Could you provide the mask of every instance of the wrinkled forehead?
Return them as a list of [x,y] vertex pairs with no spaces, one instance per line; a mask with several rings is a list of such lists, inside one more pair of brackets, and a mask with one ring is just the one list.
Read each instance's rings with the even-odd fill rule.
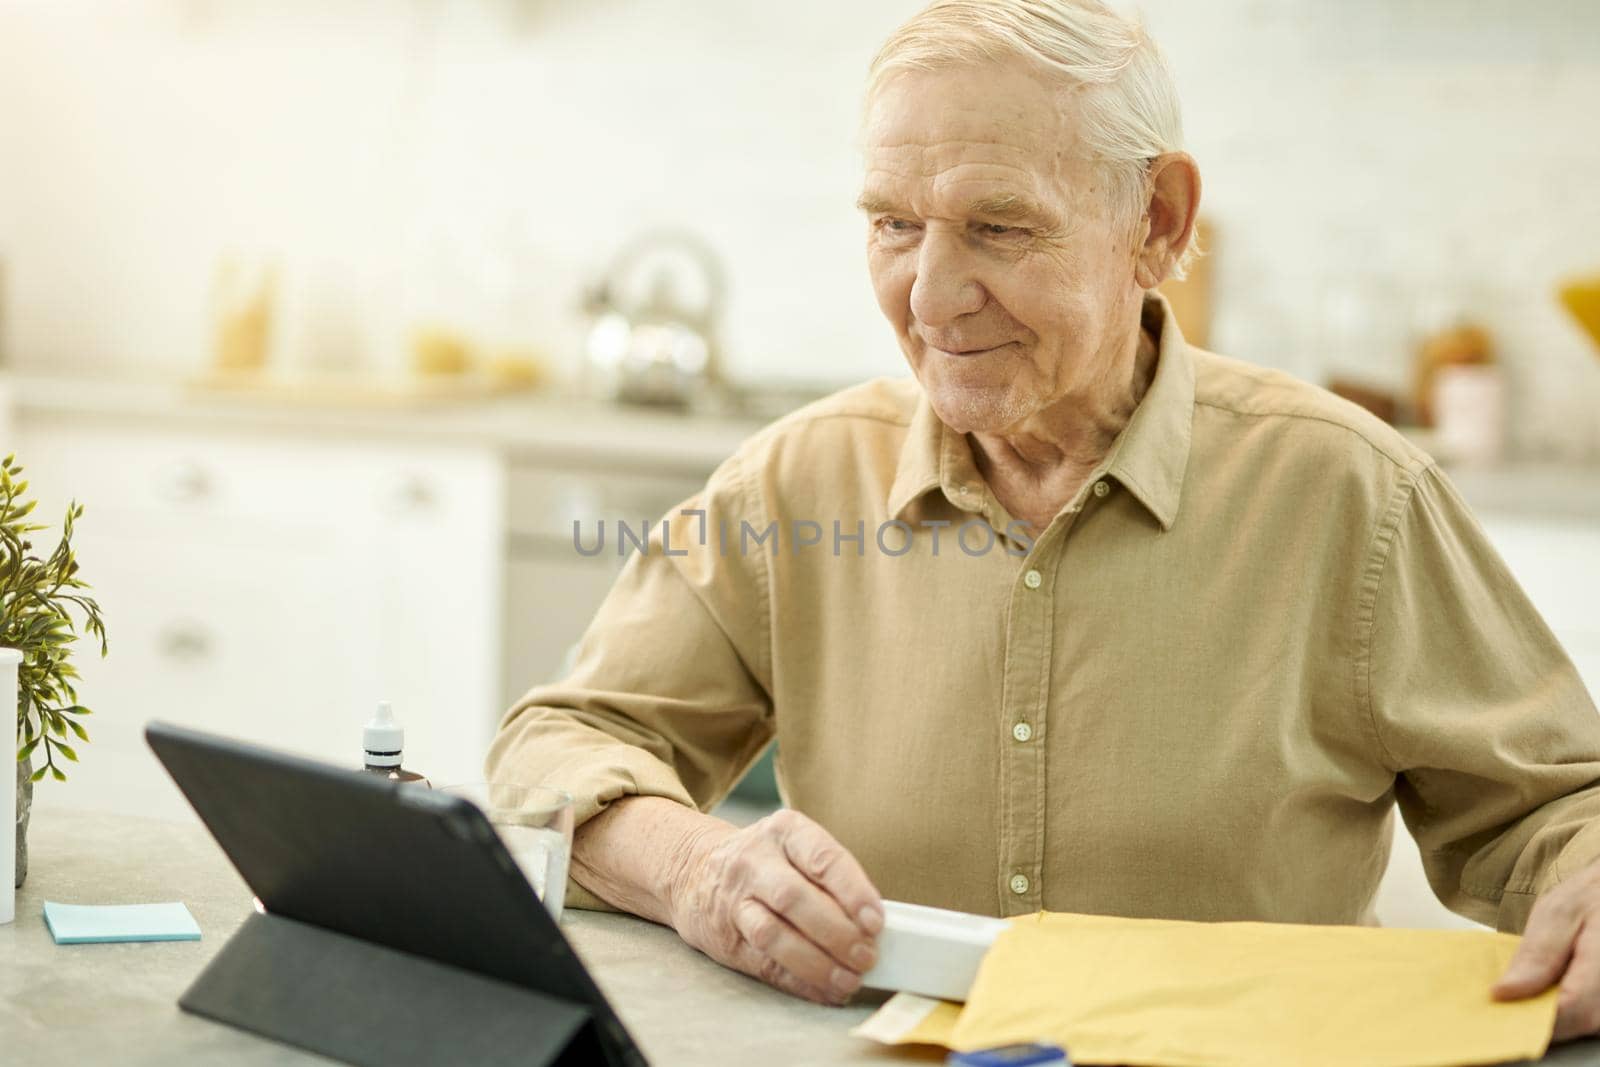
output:
[[866,105],[862,141],[868,180],[920,183],[974,168],[998,177],[1008,173],[1028,185],[1066,177],[1078,159],[1076,107],[1069,93],[1030,73],[994,64],[931,72],[905,72],[885,82]]

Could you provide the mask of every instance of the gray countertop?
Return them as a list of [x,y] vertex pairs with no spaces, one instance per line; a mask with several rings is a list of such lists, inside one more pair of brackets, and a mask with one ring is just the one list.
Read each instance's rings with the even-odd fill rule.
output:
[[[177,997],[250,912],[250,893],[205,831],[197,825],[111,815],[37,811],[32,832],[32,871],[17,901],[17,921],[0,929],[0,1061],[10,1067],[54,1064],[187,1064],[280,1065],[329,1061],[179,1011]],[[721,967],[684,945],[670,930],[625,916],[568,911],[562,927],[654,1067],[716,1067],[721,1064],[812,1065],[940,1063],[942,1051],[922,1048],[886,1048],[849,1036],[848,1030],[872,1013],[875,1001],[833,1009],[801,1002]],[[44,901],[107,904],[183,900],[204,932],[199,942],[56,946],[43,923],[40,910]],[[1558,1047],[1544,1063],[1600,1066],[1600,1040]]]
[[[35,811],[30,878],[18,896],[15,923],[0,927],[0,1063],[13,1067],[49,1064],[306,1064],[330,1062],[179,1011],[177,997],[250,912],[252,896],[206,832],[198,825],[59,811]],[[654,1066],[884,1064],[943,1061],[936,1051],[886,1049],[847,1033],[873,1011],[872,1003],[832,1009],[799,1001],[722,967],[684,945],[671,930],[629,917],[569,910],[561,926]],[[41,919],[42,902],[113,904],[183,900],[202,929],[202,941],[188,942],[55,946]]]

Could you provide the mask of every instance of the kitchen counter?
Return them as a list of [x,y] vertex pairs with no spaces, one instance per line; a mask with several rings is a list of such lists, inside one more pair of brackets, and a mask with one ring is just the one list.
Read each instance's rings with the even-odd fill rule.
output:
[[213,390],[178,383],[0,375],[0,410],[9,407],[19,416],[90,416],[100,423],[157,423],[164,429],[224,430],[390,439],[423,444],[494,446],[513,459],[624,461],[637,468],[701,471],[715,467],[769,419],[752,414],[705,414],[609,404],[596,400],[535,391],[470,398],[340,404],[268,394]]
[[[252,895],[200,825],[51,810],[34,814],[30,879],[18,896],[15,923],[0,927],[0,1062],[16,1067],[50,1064],[229,1064],[241,1067],[331,1062],[178,1010],[177,997],[250,912]],[[562,927],[654,1067],[766,1064],[844,1065],[942,1062],[936,1051],[888,1049],[848,1035],[848,1030],[872,1013],[874,1002],[836,1009],[808,1004],[717,965],[682,943],[671,930],[630,917],[568,910]],[[40,917],[45,899],[68,903],[186,902],[202,930],[202,941],[56,946]]]
[[[158,423],[165,429],[210,429],[343,436],[496,447],[512,459],[580,463],[624,463],[638,471],[662,470],[697,473],[714,468],[746,438],[803,398],[765,405],[765,412],[684,413],[614,404],[548,392],[530,392],[468,400],[352,405],[294,401],[281,396],[209,390],[173,383],[14,375],[0,377],[0,410],[10,405],[19,415],[72,415],[94,417],[101,422]],[[1489,466],[1446,466],[1446,472],[1475,510],[1600,523],[1600,465],[1510,460]]]
[[1445,466],[1446,474],[1475,511],[1532,516],[1600,525],[1600,466],[1527,462],[1512,462],[1487,466]]

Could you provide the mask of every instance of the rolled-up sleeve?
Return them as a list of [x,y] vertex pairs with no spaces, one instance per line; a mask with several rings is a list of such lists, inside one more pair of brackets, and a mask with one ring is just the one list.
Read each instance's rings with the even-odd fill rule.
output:
[[[745,504],[747,484],[738,455],[719,468],[702,492],[652,526],[647,552],[632,555],[582,638],[572,673],[559,683],[534,687],[504,717],[487,759],[490,779],[549,784],[572,793],[579,825],[619,798],[634,795],[659,796],[706,811],[722,799],[773,738],[766,576],[761,554],[738,552],[740,523],[756,524]],[[605,551],[615,551],[615,540],[606,540]]]
[[1427,465],[1397,490],[1372,542],[1358,620],[1355,683],[1357,702],[1367,709],[1381,756],[1397,776],[1395,788],[1402,815],[1419,846],[1430,885],[1447,908],[1503,930],[1521,931],[1538,894],[1600,855],[1600,715],[1568,657],[1443,474]]

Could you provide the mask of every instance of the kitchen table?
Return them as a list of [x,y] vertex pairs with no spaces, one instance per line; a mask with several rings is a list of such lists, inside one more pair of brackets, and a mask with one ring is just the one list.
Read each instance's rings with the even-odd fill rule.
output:
[[[64,1063],[273,1065],[329,1061],[180,1011],[176,1002],[181,992],[251,911],[251,893],[199,824],[56,810],[35,813],[29,881],[18,896],[16,922],[0,928],[0,1062],[12,1067]],[[937,1050],[885,1048],[850,1036],[848,1030],[875,1010],[873,1001],[832,1009],[799,1001],[721,967],[684,945],[666,928],[625,916],[569,910],[562,927],[654,1067],[685,1067],[938,1063],[944,1058]],[[67,903],[113,904],[184,900],[204,933],[199,942],[56,946],[40,918],[45,899]],[[1600,1064],[1600,1040],[1558,1048],[1544,1062],[1563,1065]]]

